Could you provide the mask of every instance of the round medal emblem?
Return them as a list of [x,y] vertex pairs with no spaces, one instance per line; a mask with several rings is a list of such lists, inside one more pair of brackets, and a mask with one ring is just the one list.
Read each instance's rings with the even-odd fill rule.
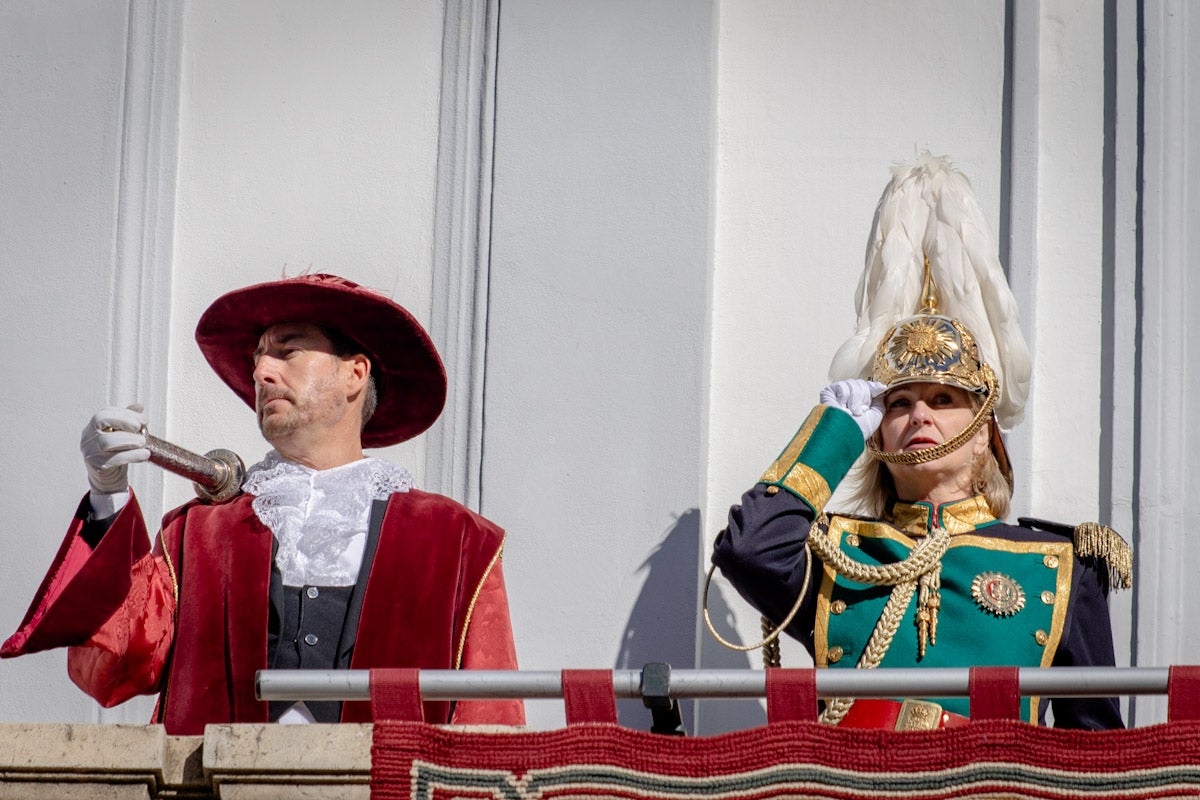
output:
[[1026,601],[1024,590],[1012,577],[996,572],[986,572],[975,576],[972,585],[972,596],[982,609],[997,616],[1011,616],[1019,612],[1024,606]]

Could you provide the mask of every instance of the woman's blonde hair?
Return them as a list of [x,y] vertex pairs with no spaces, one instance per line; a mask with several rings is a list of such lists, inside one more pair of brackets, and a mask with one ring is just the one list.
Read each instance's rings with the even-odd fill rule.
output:
[[[850,475],[853,485],[848,498],[851,504],[858,510],[875,519],[889,519],[894,503],[899,499],[892,476],[885,463],[866,455],[855,464]],[[1013,490],[1004,476],[991,446],[972,463],[971,487],[975,494],[983,496],[995,518],[1002,520],[1009,514]],[[972,394],[972,405],[977,409],[983,402],[980,396]],[[878,446],[879,431],[872,436]],[[996,425],[994,418],[987,425]]]

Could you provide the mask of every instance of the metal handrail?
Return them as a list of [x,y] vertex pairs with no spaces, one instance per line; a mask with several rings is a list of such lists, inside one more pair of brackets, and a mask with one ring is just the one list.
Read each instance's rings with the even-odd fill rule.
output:
[[[1052,668],[1019,668],[1019,689],[1022,696],[1055,697],[1102,697],[1122,695],[1159,695],[1167,693],[1168,667],[1056,667]],[[885,668],[870,670],[816,670],[817,693],[824,697],[969,697],[969,669],[960,668],[899,669]],[[419,672],[419,689],[424,700],[543,698],[559,698],[563,695],[560,671],[423,670]],[[370,700],[369,670],[260,670],[256,676],[256,693],[259,700],[313,701],[318,700]],[[765,697],[765,672],[761,670],[676,669],[669,672],[668,696],[675,698],[731,699]],[[619,698],[642,698],[642,670],[613,669],[614,695]]]

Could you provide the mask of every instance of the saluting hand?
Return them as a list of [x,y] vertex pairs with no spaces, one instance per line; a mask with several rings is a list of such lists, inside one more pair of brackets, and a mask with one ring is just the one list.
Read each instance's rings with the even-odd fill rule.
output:
[[884,397],[887,387],[882,383],[860,379],[848,379],[830,383],[820,391],[819,399],[821,404],[837,408],[849,414],[860,427],[865,441],[877,430],[882,421],[884,410]]

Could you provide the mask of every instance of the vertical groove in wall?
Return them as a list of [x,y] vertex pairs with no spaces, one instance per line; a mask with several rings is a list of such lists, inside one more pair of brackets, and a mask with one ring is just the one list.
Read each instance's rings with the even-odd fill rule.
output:
[[[138,401],[145,406],[151,431],[165,432],[175,186],[177,154],[182,10],[180,0],[157,0],[151,3],[133,2],[128,3],[127,51],[120,126],[121,142],[112,283],[109,402],[123,405]],[[151,520],[162,512],[163,473],[156,467],[134,466],[131,483],[137,483],[141,506]],[[142,711],[116,709],[99,711],[101,722],[142,722],[147,716]]]
[[1104,0],[1103,47],[1104,66],[1103,119],[1101,265],[1102,280],[1101,293],[1101,328],[1100,425],[1098,499],[1099,520],[1111,526],[1114,490],[1115,452],[1115,381],[1117,357],[1115,350],[1116,310],[1117,180],[1116,163],[1116,99],[1118,57],[1116,31],[1116,0]]
[[[1200,17],[1191,17],[1195,6],[1187,0],[1159,0],[1139,3],[1139,95],[1140,117],[1137,261],[1138,350],[1136,379],[1138,408],[1136,506],[1138,662],[1151,667],[1194,662],[1191,623],[1200,613],[1200,598],[1194,590],[1195,569],[1188,559],[1197,476],[1192,463],[1200,442],[1194,423],[1194,399],[1200,391],[1200,373],[1195,366],[1197,283],[1190,276],[1198,259],[1195,229],[1196,209],[1191,205],[1197,183],[1194,156],[1200,94],[1194,76],[1200,72],[1200,53],[1192,43],[1200,39]],[[1140,724],[1165,719],[1166,703],[1150,697],[1139,701],[1142,714],[1154,713]]]
[[477,511],[480,507],[480,479],[482,460],[483,404],[490,246],[496,50],[498,0],[450,0],[445,5],[434,240],[431,333],[445,362],[448,380],[447,403],[439,424],[429,433],[426,470],[428,489],[450,495]]
[[[706,261],[710,268],[705,271],[704,336],[703,374],[700,413],[700,438],[701,444],[698,477],[699,524],[696,548],[697,561],[695,595],[700,600],[701,610],[695,616],[692,662],[698,668],[706,668],[705,657],[709,634],[703,614],[707,599],[704,592],[710,552],[710,535],[704,532],[721,527],[719,513],[713,511],[711,497],[715,492],[715,480],[713,466],[713,439],[714,347],[717,295],[715,286],[717,263],[716,259],[718,218],[717,207],[720,155],[718,146],[721,130],[720,102],[721,75],[720,71],[722,4],[715,1],[710,7],[711,40],[709,45],[711,56],[707,78],[711,91],[711,105],[708,136],[709,141],[708,180],[707,184],[708,226]],[[696,732],[705,731],[706,711],[718,717],[717,709],[699,699],[690,701],[690,715]]]
[[[144,403],[152,429],[165,432],[171,273],[178,124],[181,33],[181,8],[178,0],[161,0],[153,3],[130,3],[123,109],[121,123],[122,139],[114,275],[112,375],[108,400],[118,404]],[[143,506],[151,515],[161,510],[161,471],[149,471]]]
[[[1134,232],[1134,342],[1132,386],[1133,390],[1133,402],[1131,500],[1131,539],[1136,555],[1141,545],[1141,502],[1142,429],[1143,321],[1144,212],[1145,148],[1145,14],[1144,0],[1138,0],[1136,7],[1137,64],[1136,70],[1136,162]],[[1137,666],[1140,662],[1139,648],[1141,607],[1139,590],[1135,587],[1132,602],[1131,663]],[[1128,724],[1134,727],[1137,723],[1137,703],[1135,698],[1131,700]]]
[[[1037,225],[1039,196],[1039,128],[1038,105],[1040,71],[1041,5],[1037,0],[1011,0],[1005,4],[1005,44],[1004,109],[1002,123],[1000,254],[1021,315],[1021,329],[1036,361],[1036,336]],[[1014,515],[1024,514],[1034,500],[1032,487],[1034,422],[1027,410],[1026,420],[1007,435],[1015,475]]]
[[481,268],[488,278],[484,281],[482,319],[475,330],[482,356],[482,362],[479,377],[480,386],[478,395],[479,423],[478,455],[471,464],[476,482],[477,507],[482,511],[484,500],[484,483],[483,479],[486,424],[487,374],[487,354],[491,300],[491,284],[490,279],[492,234],[491,213],[494,196],[495,165],[494,161],[495,143],[494,126],[496,118],[501,0],[494,0],[489,9],[487,17],[489,32],[485,39],[486,48],[485,61],[489,69],[488,79],[485,83],[485,92],[480,99],[480,114],[491,123],[480,131],[480,149],[487,154],[487,182],[480,187],[481,198],[486,191],[486,206],[488,210],[488,223],[485,229],[480,231],[481,241],[486,239],[486,261],[481,263]]
[[1144,295],[1144,194],[1145,172],[1144,158],[1145,152],[1145,27],[1144,0],[1137,0],[1137,138],[1135,244],[1135,356],[1133,383],[1135,407],[1134,411],[1133,510],[1134,538],[1139,539],[1141,463],[1141,421],[1142,401],[1141,380],[1143,372],[1142,350]]
[[998,247],[1000,261],[1008,276],[1010,272],[1012,199],[1013,143],[1013,100],[1014,0],[1005,0],[1004,43],[1000,151],[1000,204],[998,230]]
[[[1137,394],[1138,312],[1134,288],[1137,280],[1138,121],[1138,55],[1137,16],[1132,6],[1113,0],[1104,3],[1104,94],[1103,113],[1101,287],[1099,446],[1097,519],[1131,538],[1136,524],[1134,486],[1139,468],[1136,457],[1138,410]],[[1114,602],[1113,626],[1118,663],[1136,660],[1133,597],[1121,597]],[[1137,698],[1128,698],[1129,715],[1134,714]]]
[[109,299],[108,383],[105,387],[105,400],[110,404],[120,403],[128,386],[124,385],[135,370],[128,343],[137,341],[137,318],[129,315],[128,291],[138,291],[138,284],[128,278],[123,266],[128,263],[124,252],[128,238],[125,228],[131,212],[125,207],[131,198],[127,185],[131,144],[131,109],[140,41],[136,34],[137,3],[127,2],[126,7],[125,75],[121,87],[121,100],[117,126],[121,136],[121,147],[117,154],[118,195],[109,274]]

